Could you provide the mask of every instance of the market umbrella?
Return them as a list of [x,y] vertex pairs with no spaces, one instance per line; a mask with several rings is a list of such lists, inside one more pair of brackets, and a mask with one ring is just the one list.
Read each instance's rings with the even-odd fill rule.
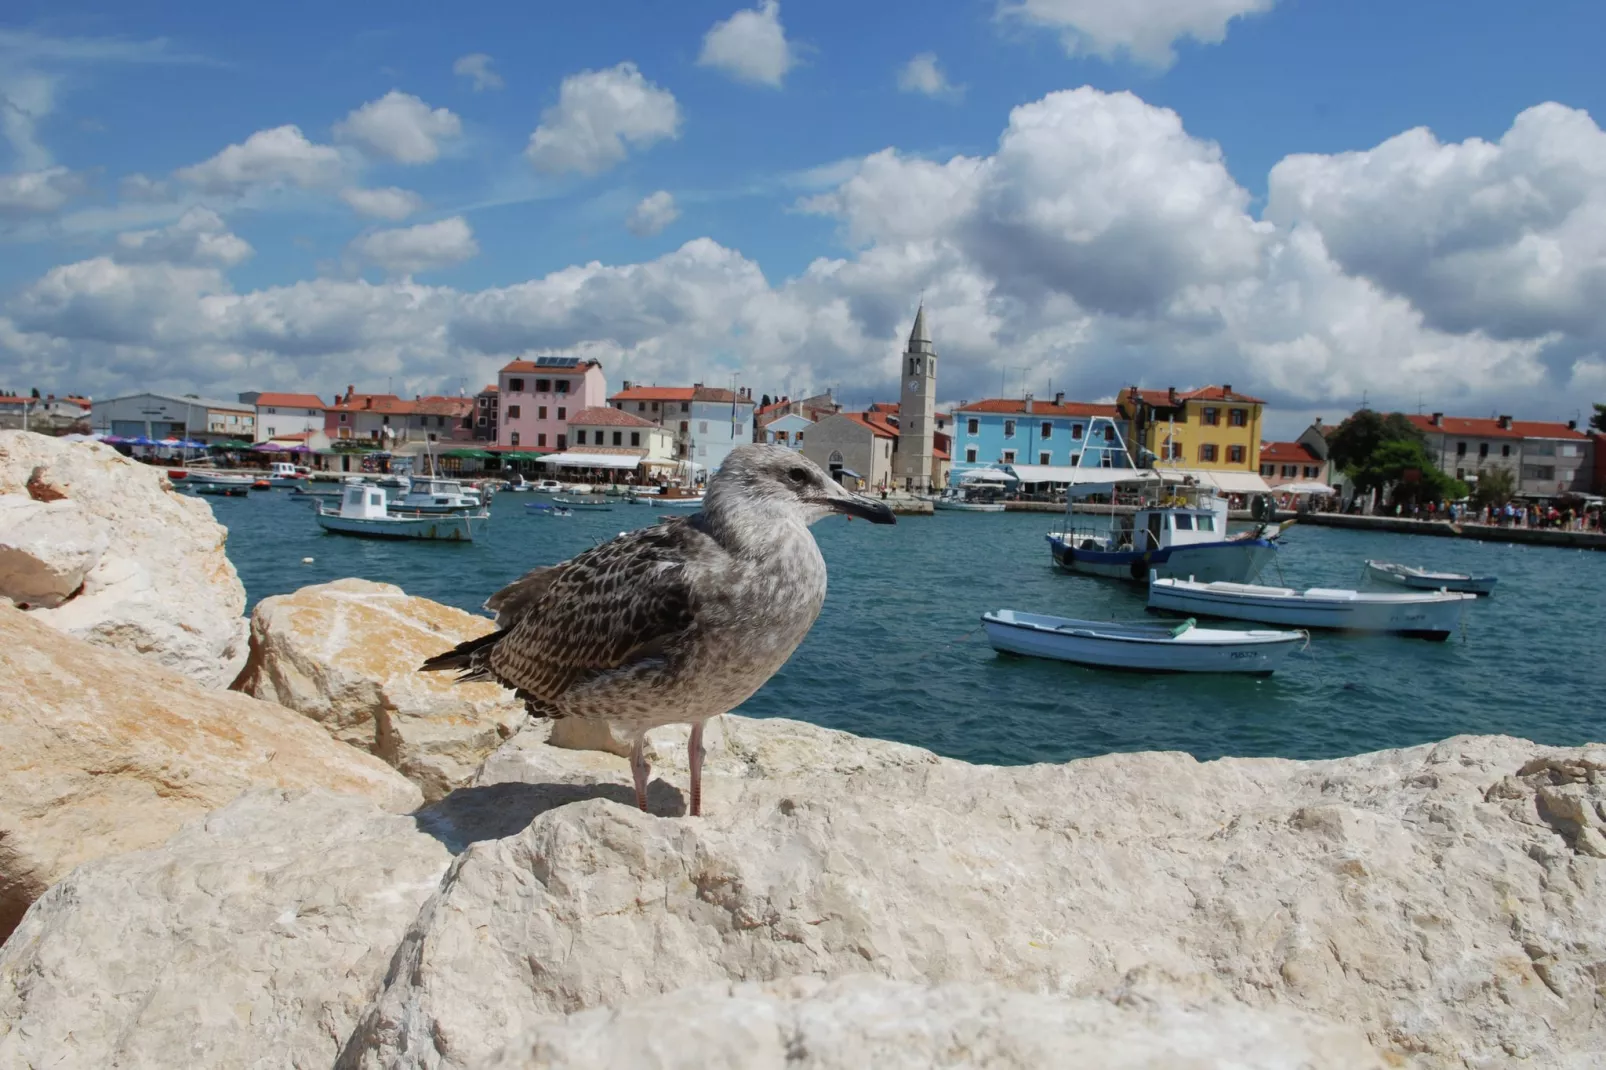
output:
[[132,439],[125,439],[128,444],[139,446],[150,446],[158,444],[157,442],[144,435],[140,435]]
[[265,442],[248,447],[254,452],[281,452],[286,450],[286,447],[272,442]]
[[206,443],[195,440],[186,439],[181,441],[179,444],[181,448],[190,449],[205,449]]

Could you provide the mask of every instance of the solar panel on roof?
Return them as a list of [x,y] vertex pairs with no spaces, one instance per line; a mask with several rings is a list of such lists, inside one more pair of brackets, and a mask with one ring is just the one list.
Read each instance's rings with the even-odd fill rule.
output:
[[545,356],[536,358],[535,363],[537,367],[573,367],[579,364],[579,359],[575,357],[557,356]]

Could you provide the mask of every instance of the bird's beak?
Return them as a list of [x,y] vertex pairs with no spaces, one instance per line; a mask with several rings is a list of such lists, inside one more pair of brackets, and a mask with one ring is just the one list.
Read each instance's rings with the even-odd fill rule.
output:
[[890,508],[883,502],[852,493],[838,484],[833,487],[831,492],[817,500],[834,511],[853,517],[859,517],[875,524],[896,524],[896,517]]

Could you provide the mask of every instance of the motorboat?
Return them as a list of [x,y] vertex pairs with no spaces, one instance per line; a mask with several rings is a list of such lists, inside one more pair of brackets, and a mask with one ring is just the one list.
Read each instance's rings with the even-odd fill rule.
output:
[[[1208,582],[1252,583],[1276,557],[1278,547],[1263,528],[1231,535],[1228,530],[1229,502],[1212,488],[1166,482],[1153,470],[1135,470],[1131,481],[1073,484],[1068,488],[1065,527],[1046,535],[1054,564],[1060,569],[1143,583],[1153,574],[1163,578],[1193,578]],[[1075,512],[1074,502],[1093,493],[1109,493],[1112,505],[1108,514]],[[1114,500],[1118,488],[1129,485],[1137,489],[1138,503],[1128,512],[1117,512]]]
[[553,497],[552,502],[572,510],[595,511],[612,511],[613,503],[603,500],[585,500],[560,497]]
[[705,499],[702,494],[687,496],[662,496],[646,499],[644,503],[667,508],[686,509],[701,509]]
[[1368,577],[1377,581],[1419,590],[1442,590],[1454,592],[1466,592],[1478,595],[1491,595],[1498,579],[1492,576],[1476,577],[1471,575],[1430,570],[1392,563],[1368,560],[1366,566]]
[[324,530],[333,533],[384,539],[416,539],[471,542],[474,528],[488,521],[489,510],[435,514],[394,512],[388,507],[384,487],[364,484],[349,484],[344,486],[338,509],[331,510],[320,506],[316,514],[317,521]]
[[245,482],[235,481],[220,482],[209,478],[192,475],[184,484],[185,488],[198,495],[244,497],[249,496],[251,485]]
[[526,480],[521,473],[515,472],[504,482],[504,489],[509,492],[516,493],[528,493],[534,489],[534,484]]
[[1151,576],[1148,593],[1148,608],[1191,616],[1225,618],[1292,627],[1377,632],[1441,641],[1448,638],[1462,623],[1466,603],[1476,599],[1476,595],[1460,592],[1381,593],[1339,589],[1311,588],[1306,590],[1217,581],[1211,582]]
[[983,513],[1000,513],[1006,511],[1002,496],[1010,483],[1015,481],[1014,477],[1005,472],[987,469],[965,472],[957,486],[945,489],[941,494],[928,498],[935,510]]
[[554,503],[531,502],[526,504],[526,509],[537,515],[557,517],[569,517],[573,515],[573,510],[566,505]]
[[560,494],[569,489],[560,481],[553,479],[542,479],[529,485],[532,492],[540,494]]
[[276,462],[271,465],[267,480],[270,486],[277,487],[298,487],[307,485],[310,481],[310,470],[303,466],[299,466],[285,462]]
[[1308,632],[1301,630],[1247,630],[1200,628],[1192,617],[1178,624],[1158,621],[1123,622],[1082,620],[1004,610],[983,613],[982,622],[992,647],[1001,652],[1105,668],[1160,673],[1228,673],[1270,675],[1290,653],[1309,644]]
[[228,472],[214,470],[206,471],[198,471],[192,468],[189,477],[192,481],[198,479],[207,483],[218,485],[237,486],[248,490],[259,478],[248,473]]
[[485,503],[477,490],[464,487],[459,481],[437,477],[415,476],[409,481],[407,493],[402,497],[389,499],[389,507],[394,511],[428,514],[450,514],[483,509]]

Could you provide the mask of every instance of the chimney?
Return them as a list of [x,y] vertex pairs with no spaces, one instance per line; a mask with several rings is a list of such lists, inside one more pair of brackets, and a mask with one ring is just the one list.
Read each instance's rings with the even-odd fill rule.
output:
[[629,380],[624,380],[622,384],[622,390],[626,391],[630,390],[632,386],[632,382]]
[[1056,392],[1054,400],[1054,404],[1058,406],[1063,404],[1065,395],[1064,392]]
[[1512,422],[1512,417],[1509,415],[1501,415],[1498,419],[1498,426],[1503,430],[1509,430]]
[[1223,384],[1223,392],[1226,399],[1230,399],[1230,395],[1232,394],[1232,389],[1231,384]]
[[1175,407],[1178,403],[1178,397],[1176,388],[1173,386],[1168,387],[1168,405]]
[[1443,416],[1443,412],[1435,412],[1431,415],[1430,422],[1431,425],[1437,427],[1442,427]]
[[1033,394],[1027,393],[1024,399],[1024,407],[1026,415],[1032,415],[1034,410],[1034,403]]
[[1577,420],[1570,420],[1566,423],[1569,430],[1576,430],[1577,426]]
[[365,402],[364,409],[372,409],[373,400],[372,396],[366,396],[365,398]]

